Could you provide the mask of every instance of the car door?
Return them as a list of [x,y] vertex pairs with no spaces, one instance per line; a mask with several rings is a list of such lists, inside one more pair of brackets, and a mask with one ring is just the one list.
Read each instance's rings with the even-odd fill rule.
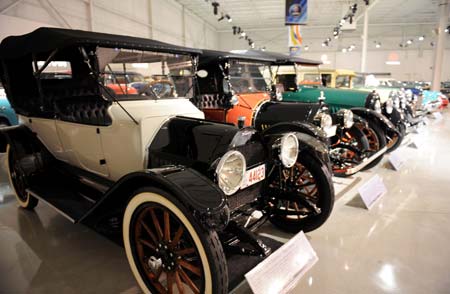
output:
[[64,106],[59,105],[56,122],[56,128],[68,163],[75,166],[104,177],[108,177],[109,173],[103,150],[101,135],[101,129],[107,127],[104,123],[100,124],[98,118],[94,116],[99,114],[98,105],[95,101],[93,102],[86,99],[76,98],[69,102],[65,102]]

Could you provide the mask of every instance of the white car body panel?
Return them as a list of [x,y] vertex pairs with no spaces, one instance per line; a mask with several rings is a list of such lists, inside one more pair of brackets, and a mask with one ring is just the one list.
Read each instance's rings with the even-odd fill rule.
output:
[[[136,125],[117,103],[113,103],[108,111],[113,123],[109,126],[88,125],[51,119],[31,118],[21,117],[22,121],[32,130],[37,133],[40,140],[53,155],[58,159],[80,168],[97,174],[115,181],[128,173],[145,169],[147,164],[147,149],[162,126],[167,120],[175,116],[183,116],[204,119],[204,114],[187,99],[183,98],[174,99],[146,100],[120,101],[121,105],[128,111],[140,125]],[[103,158],[107,164],[99,163]]]

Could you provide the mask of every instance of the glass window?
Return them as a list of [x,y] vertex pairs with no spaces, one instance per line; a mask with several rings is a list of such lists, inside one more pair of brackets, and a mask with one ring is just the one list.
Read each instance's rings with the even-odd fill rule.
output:
[[140,51],[124,49],[110,48],[98,48],[97,53],[102,81],[109,91],[114,93],[119,100],[152,99],[165,99],[181,97],[192,98],[193,90],[193,67],[191,55],[185,55]]
[[350,76],[348,75],[338,75],[336,78],[336,88],[350,88]]
[[303,80],[299,81],[300,84],[309,85],[321,85],[320,73],[308,73],[303,75]]
[[[232,86],[234,91],[238,93],[250,93],[263,92],[267,91],[268,86],[270,83],[270,78],[265,78],[263,75],[264,69],[268,66],[260,63],[247,62],[235,61],[231,61],[230,68],[229,67],[230,82]],[[224,80],[224,90],[227,90],[226,80]]]
[[352,79],[353,85],[353,87],[357,88],[361,88],[365,87],[365,76],[359,75],[358,76],[354,76]]
[[331,83],[332,79],[332,75],[330,74],[321,74],[322,81],[322,85],[325,87],[329,87]]
[[[71,79],[72,77],[72,72],[71,63],[67,61],[51,61],[45,68],[41,73],[40,78],[43,79]],[[38,61],[37,63],[39,70],[45,63],[45,61]]]

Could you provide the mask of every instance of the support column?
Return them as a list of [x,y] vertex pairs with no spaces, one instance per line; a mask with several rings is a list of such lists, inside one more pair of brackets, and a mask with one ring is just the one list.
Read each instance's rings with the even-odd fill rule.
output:
[[450,0],[440,0],[439,7],[440,17],[437,42],[435,50],[434,62],[433,71],[432,90],[436,91],[440,91],[441,85],[441,80],[443,59],[444,55],[445,43],[445,29],[447,25],[449,12]]
[[369,10],[370,9],[366,8],[364,14],[364,22],[362,39],[363,39],[362,45],[361,64],[361,72],[364,73],[366,72],[367,51],[368,45],[368,35],[369,15]]
[[94,0],[88,0],[89,18],[89,30],[91,31],[95,31],[94,24]]

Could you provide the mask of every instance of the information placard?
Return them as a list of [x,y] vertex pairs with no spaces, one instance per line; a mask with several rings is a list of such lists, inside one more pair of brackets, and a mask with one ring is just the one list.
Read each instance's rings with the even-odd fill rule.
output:
[[365,183],[360,187],[359,186],[358,192],[362,199],[366,208],[370,210],[373,205],[376,201],[378,199],[387,192],[387,189],[381,177],[377,174],[374,176]]
[[303,232],[300,232],[258,265],[245,275],[246,279],[254,294],[260,294],[287,293],[292,290],[301,278],[318,260],[317,255]]
[[402,154],[401,154],[399,149],[396,150],[390,153],[389,157],[389,161],[394,170],[399,171],[405,163],[405,159]]
[[442,116],[441,112],[435,112],[432,114],[433,118],[437,121],[435,122],[442,120],[443,117]]

